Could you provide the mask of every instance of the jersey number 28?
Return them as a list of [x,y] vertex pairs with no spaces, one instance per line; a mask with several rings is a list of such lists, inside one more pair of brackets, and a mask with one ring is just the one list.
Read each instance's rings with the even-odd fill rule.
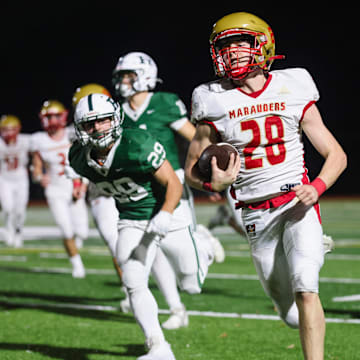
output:
[[[267,160],[272,165],[279,164],[285,160],[286,150],[284,143],[284,127],[281,118],[278,116],[267,116],[264,123],[266,142],[264,146]],[[258,168],[263,166],[263,159],[254,155],[256,148],[260,146],[262,143],[260,126],[256,120],[252,119],[242,122],[241,123],[241,130],[244,131],[248,130],[252,131],[253,138],[246,146],[243,151],[245,158],[245,168],[248,169]],[[276,131],[277,136],[274,136],[274,128]],[[278,149],[275,151],[275,146]]]

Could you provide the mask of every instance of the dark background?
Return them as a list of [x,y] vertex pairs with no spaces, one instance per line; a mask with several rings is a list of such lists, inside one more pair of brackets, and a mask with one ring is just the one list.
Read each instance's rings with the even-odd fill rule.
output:
[[[272,69],[300,66],[309,70],[320,91],[319,108],[327,125],[348,154],[348,168],[333,187],[326,192],[331,195],[359,195],[358,180],[360,163],[355,159],[359,152],[359,123],[356,103],[358,96],[355,85],[358,81],[359,42],[357,10],[346,5],[320,6],[316,4],[300,2],[272,3],[266,6],[262,5],[227,6],[216,3],[165,3],[161,5],[135,2],[104,1],[94,2],[73,1],[73,3],[63,2],[36,2],[26,5],[15,2],[2,2],[0,26],[1,42],[0,66],[1,72],[0,114],[13,113],[22,120],[23,132],[30,133],[41,128],[37,114],[43,101],[48,98],[58,99],[70,109],[72,95],[76,87],[91,82],[99,83],[111,90],[111,74],[120,55],[132,51],[144,51],[154,58],[159,68],[159,76],[164,82],[159,89],[178,93],[189,109],[192,90],[199,84],[214,78],[209,52],[208,39],[213,23],[223,16],[236,11],[247,11],[258,15],[270,24],[275,34],[277,53],[286,55],[286,59],[275,62]],[[306,162],[311,177],[317,175],[323,160],[306,141]],[[182,144],[182,159],[185,155],[187,144]]]

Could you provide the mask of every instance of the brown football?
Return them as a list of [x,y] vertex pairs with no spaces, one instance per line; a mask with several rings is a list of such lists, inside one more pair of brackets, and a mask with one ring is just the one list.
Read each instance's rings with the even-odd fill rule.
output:
[[204,181],[210,181],[212,173],[211,162],[212,157],[215,156],[217,160],[217,165],[220,169],[225,170],[228,166],[230,158],[231,153],[237,154],[238,153],[235,147],[230,144],[226,143],[219,143],[217,144],[213,144],[208,146],[202,153],[199,158],[197,163],[199,172]]

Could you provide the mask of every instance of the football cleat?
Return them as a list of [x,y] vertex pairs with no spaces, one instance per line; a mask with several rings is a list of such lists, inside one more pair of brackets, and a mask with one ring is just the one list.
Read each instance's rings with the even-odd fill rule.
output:
[[85,268],[82,261],[81,256],[78,254],[73,256],[69,259],[72,266],[72,274],[73,278],[85,278]]
[[147,340],[145,345],[149,350],[150,351],[146,354],[137,358],[137,360],[176,360],[171,348],[170,344],[164,340],[161,341],[161,340],[155,337],[153,337],[148,339]]
[[23,246],[23,241],[22,237],[20,233],[16,233],[14,237],[14,242],[13,244],[15,248],[22,248]]
[[128,297],[120,301],[120,308],[123,313],[131,313],[132,311],[130,304],[129,298]]
[[335,243],[331,236],[329,236],[325,234],[323,234],[323,240],[324,254],[326,255],[328,253],[332,252],[332,251],[335,247]]
[[73,268],[72,273],[72,277],[75,278],[85,278],[86,274],[85,269],[83,266],[77,266]]
[[189,320],[188,315],[186,311],[185,306],[181,306],[183,307],[171,310],[171,315],[166,321],[161,324],[164,329],[171,330],[177,329],[181,327],[187,327],[189,324]]
[[224,262],[225,258],[225,252],[223,247],[219,239],[212,235],[212,233],[203,225],[198,223],[197,228],[197,232],[199,232],[204,236],[210,240],[211,245],[213,249],[213,253],[215,262],[220,263]]
[[130,302],[129,296],[126,288],[123,285],[122,290],[125,295],[125,299],[121,300],[120,303],[120,308],[123,313],[131,313],[132,311],[131,307]]
[[217,210],[215,214],[210,220],[208,226],[208,227],[210,230],[218,226],[220,226],[227,225],[229,220],[231,216],[229,211],[226,205],[220,205]]

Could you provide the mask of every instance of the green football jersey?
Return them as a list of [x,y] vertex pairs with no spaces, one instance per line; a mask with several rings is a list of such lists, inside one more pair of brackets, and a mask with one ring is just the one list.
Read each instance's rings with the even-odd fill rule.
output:
[[109,195],[114,197],[119,214],[121,219],[144,220],[149,219],[159,211],[165,199],[165,188],[154,178],[153,174],[162,164],[166,158],[166,153],[163,146],[146,131],[139,129],[124,129],[121,138],[117,140],[107,157],[105,163],[101,166],[91,158],[91,148],[82,146],[79,142],[75,142],[70,149],[69,154],[69,159],[71,167],[80,175],[87,178],[92,182],[102,191]]
[[143,105],[137,111],[133,111],[130,107],[127,102],[122,103],[125,115],[124,121],[122,126],[125,128],[140,128],[148,131],[165,147],[167,159],[168,159],[175,171],[181,167],[179,159],[178,149],[176,145],[174,130],[169,126],[174,122],[184,118],[187,116],[186,107],[176,94],[165,92],[157,92],[153,93],[150,93],[148,98]]

